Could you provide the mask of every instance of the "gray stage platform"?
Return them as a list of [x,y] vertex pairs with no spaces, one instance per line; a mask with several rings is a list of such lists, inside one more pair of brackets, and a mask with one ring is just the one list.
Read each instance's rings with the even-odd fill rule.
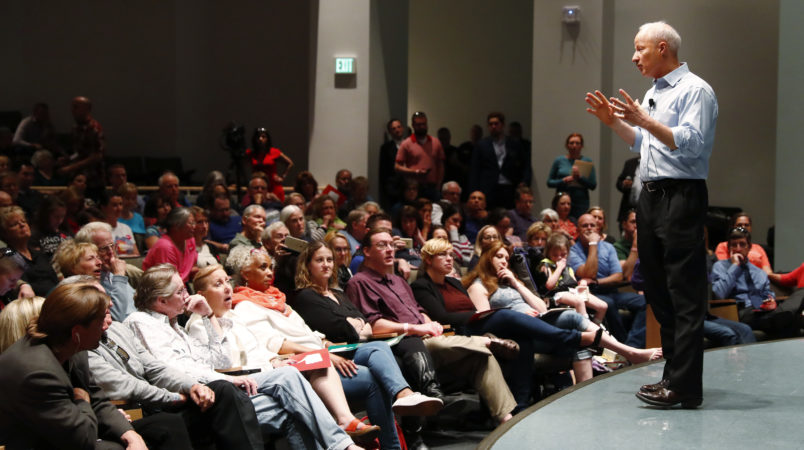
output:
[[583,449],[587,448],[736,449],[785,449],[804,448],[804,339],[791,339],[706,351],[704,359],[704,403],[698,410],[654,409],[638,400],[634,395],[641,384],[657,382],[661,377],[664,362],[651,363],[617,371],[572,388],[535,405],[496,430],[480,443],[479,449]]

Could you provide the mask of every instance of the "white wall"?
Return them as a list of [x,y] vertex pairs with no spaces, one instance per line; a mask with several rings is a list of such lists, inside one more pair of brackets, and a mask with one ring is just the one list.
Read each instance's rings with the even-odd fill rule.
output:
[[[780,0],[779,61],[778,67],[779,79],[777,96],[778,102],[776,145],[775,204],[780,206],[776,209],[776,252],[775,269],[788,271],[798,267],[804,259],[804,240],[801,235],[802,225],[804,221],[804,198],[801,194],[801,172],[804,167],[804,154],[801,150],[801,144],[804,140],[804,128],[801,123],[804,116],[804,105],[800,102],[804,97],[804,89],[801,82],[804,77],[804,60],[801,45],[804,40],[804,31],[799,20],[804,16],[804,3],[796,0]],[[760,93],[767,93],[763,97],[771,96],[771,91],[763,89]]]
[[422,110],[428,114],[430,132],[434,135],[438,128],[445,126],[451,130],[454,146],[468,140],[470,127],[476,123],[486,128],[486,116],[490,111],[499,110],[505,113],[507,121],[518,121],[523,124],[526,137],[530,134],[531,110],[531,49],[532,33],[531,12],[533,7],[531,0],[513,0],[494,2],[479,0],[410,0],[409,25],[409,57],[408,112]]

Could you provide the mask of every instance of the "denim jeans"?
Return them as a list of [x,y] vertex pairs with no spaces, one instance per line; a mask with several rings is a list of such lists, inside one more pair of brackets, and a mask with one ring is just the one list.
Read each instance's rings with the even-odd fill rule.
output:
[[726,346],[757,342],[749,325],[710,315],[704,320],[704,336],[714,342],[716,346]]
[[282,367],[270,371],[258,373],[252,376],[258,384],[258,395],[251,397],[259,422],[264,433],[273,434],[286,434],[291,448],[319,449],[324,450],[343,450],[354,442],[338,425],[311,386],[297,369],[290,367]]
[[[646,302],[644,296],[633,292],[615,292],[603,294],[595,293],[597,297],[606,302],[608,306],[606,314],[608,329],[616,339],[632,347],[641,349],[645,348],[646,342],[645,331],[646,333],[646,318],[645,314]],[[634,317],[630,331],[626,331],[618,310],[625,309],[630,310]]]
[[339,373],[342,383],[346,398],[364,400],[368,416],[372,424],[381,426],[380,442],[382,449],[400,449],[401,445],[396,430],[393,411],[391,407],[396,394],[408,386],[388,344],[384,342],[371,342],[361,346],[356,350],[353,360],[358,366],[357,374],[351,377],[347,377]]

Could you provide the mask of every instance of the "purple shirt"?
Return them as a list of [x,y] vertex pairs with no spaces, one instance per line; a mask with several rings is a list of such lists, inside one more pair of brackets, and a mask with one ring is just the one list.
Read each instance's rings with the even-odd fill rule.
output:
[[371,324],[382,318],[399,323],[425,324],[423,315],[424,309],[416,302],[411,288],[404,279],[396,275],[381,274],[365,267],[364,269],[352,277],[347,284],[346,293],[348,297],[352,302],[366,317]]
[[513,230],[513,234],[519,237],[522,242],[526,243],[527,239],[526,237],[528,228],[535,222],[535,219],[528,214],[527,216],[522,216],[515,208],[508,211],[507,215],[510,219]]

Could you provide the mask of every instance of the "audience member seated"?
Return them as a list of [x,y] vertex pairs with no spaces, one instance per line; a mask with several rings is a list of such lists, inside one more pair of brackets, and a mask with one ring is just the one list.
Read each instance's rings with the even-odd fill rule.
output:
[[124,223],[130,227],[135,236],[139,235],[143,237],[146,233],[146,229],[143,216],[138,211],[138,199],[139,199],[137,186],[132,183],[125,182],[115,190],[123,200],[122,210],[118,222]]
[[572,240],[577,240],[579,232],[570,213],[572,207],[570,195],[563,192],[559,192],[554,196],[551,204],[552,208],[558,214],[558,221],[555,225],[549,224],[554,231],[561,231],[568,235]]
[[85,207],[84,197],[75,190],[76,189],[68,188],[58,193],[58,198],[62,200],[66,208],[66,212],[64,221],[70,234],[75,234],[81,226],[78,223],[78,217]]
[[42,297],[30,297],[28,298],[20,298],[10,302],[0,311],[0,353],[2,353],[18,340],[26,335],[26,331],[31,320],[36,318],[40,313],[41,307],[45,299]]
[[34,248],[34,243],[30,241],[31,233],[24,211],[19,206],[12,206],[0,208],[0,237],[5,243],[25,260],[26,266],[22,279],[29,283],[36,295],[45,296],[58,284],[58,277],[50,264],[50,257],[42,251]]
[[261,239],[263,230],[265,226],[265,210],[259,205],[253,204],[244,209],[242,219],[242,232],[238,233],[229,243],[229,249],[230,253],[236,246],[244,245],[250,248],[262,248],[262,243]]
[[311,172],[307,171],[302,171],[297,176],[294,188],[294,192],[301,194],[304,198],[305,204],[303,208],[306,209],[306,208],[318,194],[318,183]]
[[[758,244],[752,243],[748,255],[748,261],[763,270],[767,275],[773,272],[765,250]],[[750,234],[752,231],[752,221],[750,215],[743,212],[734,217],[732,228],[742,228]],[[732,253],[728,247],[728,241],[718,243],[715,252],[718,260],[730,259]]]
[[[372,335],[372,328],[360,311],[349,301],[337,285],[332,251],[323,242],[314,242],[301,253],[296,276],[296,284],[299,291],[294,298],[292,305],[311,327],[325,335],[325,339],[331,342],[355,343],[369,339]],[[399,415],[410,416],[432,415],[442,408],[443,400],[413,392],[403,376],[388,344],[384,342],[362,343],[354,352],[349,352],[344,358],[336,357],[335,364],[342,376],[353,378],[364,383],[377,384],[381,391],[369,396],[367,408],[381,418],[386,418],[385,405],[393,403],[392,409]],[[388,433],[382,447],[397,446],[395,433]],[[350,381],[343,384],[348,396],[354,382]],[[383,429],[394,428],[392,423],[378,423]]]
[[370,215],[372,215],[384,212],[378,203],[371,201],[367,201],[358,207],[357,210],[364,211]]
[[307,226],[307,221],[305,220],[303,211],[300,207],[293,205],[285,206],[280,213],[280,221],[284,223],[288,229],[291,237],[304,240],[308,242],[315,240]]
[[419,215],[415,207],[406,205],[401,209],[398,220],[398,227],[401,238],[410,240],[410,246],[406,242],[404,247],[396,250],[394,258],[406,260],[412,267],[417,268],[421,264],[420,250],[425,241],[420,228],[420,223]]
[[614,246],[623,271],[623,275],[624,279],[630,282],[633,274],[635,265],[638,258],[636,212],[633,209],[626,214],[625,219],[621,222],[622,238],[614,243]]
[[158,188],[157,194],[167,200],[173,208],[190,206],[189,201],[184,196],[180,194],[180,182],[178,176],[171,171],[165,171],[158,179]]
[[[571,198],[571,209],[569,216],[578,219],[589,207],[589,191],[595,189],[597,184],[595,166],[591,168],[590,174],[586,177],[581,176],[580,170],[575,164],[576,160],[591,163],[591,159],[586,156],[581,156],[583,145],[583,136],[578,133],[572,133],[567,138],[565,144],[568,153],[557,157],[551,166],[547,182],[548,187],[556,189],[557,194],[561,192],[567,193]],[[553,209],[559,210],[554,205]]]
[[[586,280],[590,292],[608,304],[606,315],[608,329],[615,338],[633,347],[644,348],[646,326],[645,312],[646,302],[642,295],[631,292],[619,292],[618,287],[624,281],[621,267],[613,245],[601,240],[595,218],[588,214],[583,214],[578,221],[580,233],[579,239],[571,248],[568,265],[573,269],[578,280]],[[633,314],[633,320],[629,331],[626,327],[619,313],[619,309],[627,309]]]
[[315,229],[324,235],[330,231],[336,231],[345,229],[346,223],[337,216],[336,202],[333,198],[326,195],[322,195],[313,200],[308,209],[309,219],[315,223]]
[[113,191],[106,190],[100,195],[99,206],[105,219],[104,221],[112,227],[112,233],[115,243],[117,254],[123,258],[140,256],[132,229],[124,223],[118,221],[123,209],[123,200],[121,195]]
[[400,201],[393,205],[390,210],[390,214],[392,218],[398,218],[402,208],[405,206],[411,206],[415,207],[416,201],[420,195],[419,183],[415,180],[411,179],[405,179],[403,184]]
[[[6,172],[7,171],[11,169],[11,161],[9,157],[5,154],[0,154],[0,173]],[[6,127],[0,127],[0,129],[1,129]]]
[[264,445],[254,407],[247,394],[225,380],[217,380],[204,384],[157,359],[143,346],[128,327],[119,322],[113,322],[107,311],[99,347],[88,352],[88,360],[93,379],[111,398],[141,405],[147,411],[168,410],[178,412],[182,415],[188,431],[195,445],[204,445],[204,438],[211,438],[218,448],[241,448],[262,449]]
[[[157,359],[199,382],[208,383],[217,380],[225,380],[245,391],[252,399],[261,427],[272,433],[287,433],[292,448],[330,448],[337,449],[352,448],[353,442],[333,421],[329,420],[324,407],[298,371],[289,367],[282,367],[252,376],[231,376],[215,372],[214,367],[231,367],[230,356],[222,344],[223,334],[220,322],[202,295],[189,296],[182,280],[174,268],[168,265],[159,265],[145,272],[135,299],[138,310],[127,319],[125,323],[148,351]],[[203,342],[190,336],[177,322],[177,316],[187,311],[200,313],[207,340]],[[277,414],[277,409],[285,410]],[[291,420],[290,426],[285,422]]]
[[211,245],[205,240],[209,232],[209,222],[207,214],[205,210],[197,206],[190,207],[196,225],[193,232],[198,257],[195,265],[199,268],[220,263],[220,257],[219,253],[215,247]]
[[32,114],[22,119],[18,125],[12,140],[14,146],[37,150],[48,149],[58,150],[57,137],[50,117],[48,104],[44,103],[35,103],[32,109]]
[[6,439],[4,443],[10,448],[121,448],[120,444],[128,448],[147,448],[179,449],[192,448],[179,416],[161,414],[131,423],[107,400],[104,392],[91,381],[86,351],[98,347],[110,298],[93,286],[78,283],[59,287],[44,301],[38,318],[29,326],[26,335],[0,355],[0,364],[5,368],[0,374],[3,401],[0,405],[0,432]]
[[304,209],[306,205],[306,201],[304,196],[297,192],[291,192],[286,195],[285,201],[283,202],[284,206],[293,205],[298,207]]
[[42,149],[35,151],[31,158],[31,163],[35,170],[33,186],[63,186],[67,183],[63,177],[56,175],[55,168],[56,162],[52,153],[46,149]]
[[166,231],[164,223],[168,215],[173,208],[169,202],[160,195],[155,194],[150,196],[145,206],[144,215],[144,219],[147,226],[146,231],[145,244],[147,250],[155,245],[158,240]]
[[599,206],[592,206],[585,212],[591,215],[595,218],[597,225],[599,231],[600,229],[601,239],[604,241],[613,244],[616,242],[616,237],[606,234],[607,228],[607,224],[604,210]]
[[801,319],[802,305],[801,296],[790,297],[786,300],[777,302],[767,275],[764,270],[749,262],[749,253],[752,245],[750,232],[741,227],[730,230],[728,242],[729,259],[716,261],[712,269],[712,289],[716,299],[735,299],[738,304],[740,321],[749,325],[756,330],[762,330],[774,337],[784,337],[797,336],[801,327]]
[[473,254],[473,245],[465,234],[461,234],[461,226],[463,218],[460,213],[456,205],[448,204],[442,204],[443,217],[442,221],[449,237],[449,240],[453,246],[454,257],[457,264],[463,267],[467,267],[471,262]]
[[[423,265],[420,269],[420,275],[411,285],[416,300],[425,310],[428,316],[437,322],[451,324],[460,335],[483,335],[513,339],[520,347],[519,353],[509,373],[508,383],[520,410],[528,406],[530,402],[533,365],[533,357],[535,352],[572,356],[582,340],[582,333],[575,330],[563,330],[548,324],[540,319],[519,313],[509,309],[500,309],[477,320],[471,320],[477,309],[466,290],[461,283],[460,279],[450,276],[453,270],[452,245],[447,241],[435,238],[428,241],[422,249]],[[587,345],[593,341],[595,333],[587,333]],[[588,352],[584,355],[589,358]]]
[[416,204],[416,208],[418,216],[419,227],[423,238],[426,241],[431,236],[432,226],[433,226],[432,219],[433,202],[426,198],[418,198]]
[[338,213],[339,217],[345,219],[351,211],[368,201],[373,201],[369,193],[369,179],[363,176],[359,176],[351,179],[350,184],[349,199],[339,208]]
[[12,249],[7,247],[2,247],[0,250],[0,308],[11,301],[18,298],[27,298],[34,297],[35,294],[30,284],[26,282],[20,281],[26,269],[26,263],[22,256],[17,253]]
[[196,206],[209,210],[213,209],[213,203],[216,196],[221,195],[225,195],[228,199],[229,195],[228,186],[224,175],[221,171],[213,170],[208,173],[206,177],[201,191],[196,200]]
[[[391,273],[393,266],[393,239],[386,229],[375,228],[367,233],[362,246],[365,257],[362,270],[349,281],[346,291],[348,297],[367,319],[375,333],[405,333],[409,336],[393,347],[394,354],[403,359],[403,369],[414,371],[406,378],[414,383],[416,390],[433,397],[441,397],[441,391],[436,378],[435,370],[472,385],[486,404],[493,418],[500,422],[508,421],[517,405],[503,378],[501,369],[488,347],[493,343],[488,337],[443,336],[443,326],[429,318],[414,297],[411,289],[404,279]],[[425,336],[434,336],[424,340],[420,338]]]
[[273,262],[275,263],[277,257],[286,255],[288,253],[286,248],[284,246],[285,238],[289,235],[289,231],[283,222],[279,221],[267,226],[263,231],[261,239],[264,248],[271,257]]
[[53,264],[55,269],[59,271],[62,279],[68,278],[75,275],[87,275],[99,281],[100,279],[102,263],[98,255],[98,249],[93,243],[83,242],[78,242],[74,239],[70,239],[61,244],[53,257]]
[[335,179],[335,185],[334,187],[348,199],[352,198],[352,188],[353,176],[352,172],[348,169],[343,168],[339,170],[336,174]]
[[17,171],[19,191],[17,197],[17,204],[23,208],[29,216],[32,216],[36,211],[44,198],[44,195],[38,191],[31,188],[34,183],[34,174],[35,170],[29,161],[24,161],[19,164]]
[[194,237],[195,221],[189,208],[180,207],[170,211],[165,220],[166,234],[159,238],[143,260],[142,269],[147,271],[151,267],[167,263],[172,265],[178,272],[183,282],[188,282],[191,277],[197,270],[196,264],[197,254]]
[[[493,308],[510,308],[515,312],[535,317],[539,317],[558,328],[594,333],[594,346],[601,345],[620,354],[630,361],[636,363],[661,358],[661,349],[639,349],[620,342],[606,333],[600,332],[600,327],[575,311],[568,309],[556,314],[547,314],[547,304],[524,285],[508,267],[509,252],[502,242],[497,241],[485,252],[474,271],[466,275],[462,280],[463,286],[467,289],[470,299],[478,311],[484,311]],[[576,379],[583,381],[592,377],[591,364],[575,365]]]
[[[218,309],[213,314],[228,317],[232,324],[229,333],[241,336],[245,348],[230,349],[229,353],[243,366],[270,367],[277,354],[294,354],[322,349],[331,344],[321,338],[321,334],[313,332],[293,309],[287,305],[285,295],[272,286],[270,262],[266,262],[267,254],[261,250],[246,252],[236,248],[232,254],[231,266],[234,270],[236,286],[232,294],[230,286],[221,286],[217,289],[201,286],[201,294],[212,298]],[[356,370],[354,365],[334,354],[330,354],[332,365],[324,370],[306,373],[313,387],[339,425],[354,437],[364,438],[367,433],[375,434],[388,426],[392,413],[388,404],[375,397],[382,405],[374,402],[369,410],[379,415],[370,417],[374,426],[367,427],[360,423],[350,412],[345,393],[364,400],[377,385],[372,378],[351,378]],[[198,325],[199,317],[194,316],[188,324],[189,332],[198,339],[204,339],[204,329]],[[219,267],[216,271],[205,270],[201,275],[207,274],[219,280],[229,278]],[[221,300],[227,296],[232,299],[228,304]]]
[[56,196],[51,195],[46,197],[40,205],[34,216],[34,225],[32,233],[32,241],[33,245],[48,255],[49,257],[53,255],[61,242],[69,238],[72,234],[64,222],[66,212],[66,208],[63,202]]
[[432,225],[443,225],[443,216],[442,205],[450,204],[460,208],[461,202],[461,191],[462,193],[461,185],[455,181],[448,181],[442,185],[441,194],[441,199],[437,202],[433,202],[432,217]]
[[238,233],[242,231],[242,221],[240,216],[231,210],[230,204],[231,204],[228,194],[215,194],[214,198],[209,208],[209,238],[210,244],[216,248],[219,252],[224,253],[228,252],[229,248],[228,244]]
[[546,242],[543,258],[538,267],[542,275],[538,280],[538,291],[550,305],[565,305],[574,309],[582,316],[589,317],[587,306],[594,312],[592,319],[595,324],[600,325],[605,316],[607,305],[604,301],[591,294],[585,280],[577,281],[572,268],[568,266],[567,258],[570,250],[570,241],[561,233],[554,233]]
[[518,237],[521,242],[526,242],[526,238],[527,230],[536,219],[532,216],[531,211],[533,207],[533,201],[534,199],[532,191],[528,187],[522,186],[515,189],[514,208],[508,211],[508,216],[510,220],[514,235]]
[[282,206],[282,202],[269,190],[269,185],[267,181],[267,175],[262,172],[254,172],[247,186],[247,191],[242,200],[240,205],[242,210],[249,205],[258,205],[262,207],[273,216]]
[[351,260],[351,251],[347,239],[341,234],[334,232],[329,232],[324,239],[324,243],[328,246],[334,257],[334,276],[340,289],[345,290],[347,284],[353,275],[350,268]]
[[[537,221],[528,227],[526,234],[526,251],[534,258],[543,254],[547,240],[553,232],[550,226],[542,221]],[[537,263],[542,259],[540,257],[537,261]]]
[[0,173],[0,190],[6,193],[11,197],[12,201],[15,205],[18,205],[19,183],[18,175],[14,172],[8,170]]
[[354,210],[349,212],[346,218],[346,228],[338,232],[345,237],[349,243],[350,249],[352,255],[356,253],[365,234],[368,230],[366,224],[370,214],[362,210]]
[[[367,229],[382,228],[390,231],[393,241],[394,252],[403,249],[407,244],[402,240],[400,230],[393,228],[391,219],[389,215],[384,213],[378,213],[370,216],[366,223]],[[394,272],[407,280],[410,275],[411,265],[404,259],[394,257]],[[364,255],[361,247],[353,257],[350,266],[351,273],[356,273],[361,270],[361,265],[364,259]]]
[[474,245],[474,249],[471,260],[466,269],[471,270],[475,268],[478,262],[480,257],[484,251],[490,248],[493,243],[501,240],[501,235],[495,226],[491,225],[483,226],[478,233],[477,238]]
[[96,247],[101,263],[101,269],[99,280],[106,293],[112,298],[111,315],[114,320],[121,322],[135,310],[134,303],[135,290],[130,283],[129,272],[129,267],[141,277],[141,270],[126,265],[124,261],[118,258],[111,227],[106,222],[91,222],[80,229],[75,238],[76,242],[93,243]]
[[[279,149],[272,146],[272,139],[266,128],[260,127],[255,129],[252,139],[252,147],[246,150],[246,157],[249,162],[252,173],[259,172],[265,173],[265,180],[267,183],[267,192],[262,194],[275,197],[274,201],[281,204],[284,200],[284,196],[283,182],[294,165],[293,161]],[[278,162],[283,160],[285,167],[284,171],[282,175],[278,175]],[[262,205],[262,202],[256,201],[252,202]]]
[[[558,213],[554,209],[550,208],[546,208],[540,211],[539,216],[541,220],[546,226],[550,227],[553,232],[563,232],[558,225],[559,225],[559,220]],[[568,237],[572,238],[569,234]]]
[[9,194],[4,191],[0,190],[0,207],[10,206],[14,205],[14,204],[13,200]]
[[[479,229],[486,224],[488,213],[486,209],[486,198],[484,193],[479,191],[475,191],[470,194],[464,209],[465,210],[464,223],[464,231],[470,242],[474,243],[476,239]],[[443,223],[446,227],[446,222]]]
[[511,225],[511,220],[505,208],[499,207],[494,207],[489,213],[487,217],[487,222],[496,228],[501,237],[506,244],[516,247],[521,247],[523,244],[520,238],[513,233],[513,229]]

